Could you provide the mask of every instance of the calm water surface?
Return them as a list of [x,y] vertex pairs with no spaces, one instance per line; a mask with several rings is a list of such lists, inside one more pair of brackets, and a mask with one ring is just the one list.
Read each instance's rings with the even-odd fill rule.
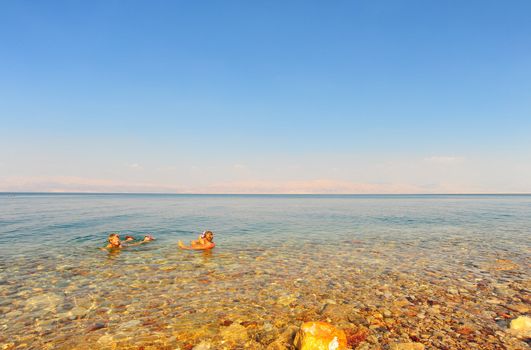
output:
[[[507,326],[496,317],[503,310],[512,317],[529,312],[505,310],[506,305],[529,305],[529,258],[531,254],[531,196],[274,196],[142,195],[5,195],[0,195],[0,310],[3,315],[0,325],[0,343],[6,348],[137,348],[141,345],[155,348],[184,349],[203,342],[212,348],[266,348],[285,328],[310,319],[323,319],[322,308],[327,303],[341,305],[362,317],[370,333],[366,344],[385,347],[392,341],[412,337],[433,347],[442,339],[430,337],[430,321],[459,346],[458,326],[466,323],[479,332],[488,332],[499,348],[517,348],[526,344],[495,333]],[[417,315],[425,311],[413,301],[428,297],[442,299],[441,308],[453,308],[451,315],[430,318],[430,313],[414,321],[426,323],[427,338],[422,336],[423,328],[412,329],[401,313],[418,306]],[[139,237],[148,232],[158,238],[155,242],[113,253],[101,251],[108,233],[114,231]],[[217,246],[211,253],[179,251],[176,244],[177,240],[189,241],[206,229],[214,231]],[[386,330],[371,326],[371,313],[389,311],[384,321]],[[483,313],[478,317],[463,300],[473,302]],[[396,301],[406,298],[410,301],[409,309],[396,305]],[[487,348],[481,335],[477,348]],[[461,302],[453,301],[452,295],[462,298]],[[227,334],[229,328],[240,336]]]

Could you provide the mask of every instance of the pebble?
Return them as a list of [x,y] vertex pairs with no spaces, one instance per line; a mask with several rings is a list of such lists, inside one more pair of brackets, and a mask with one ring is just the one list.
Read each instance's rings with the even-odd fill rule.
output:
[[247,330],[245,327],[237,323],[234,323],[229,326],[221,330],[220,334],[224,340],[230,343],[239,343],[244,342],[248,339],[248,335]]
[[116,348],[116,344],[112,336],[107,334],[102,336],[97,341],[99,345],[105,348],[115,349]]
[[457,294],[459,294],[459,292],[457,288],[451,287],[447,289],[448,293],[456,295]]
[[55,310],[60,303],[62,303],[63,299],[61,296],[54,293],[47,293],[39,295],[30,298],[26,302],[25,308],[33,310]]
[[277,303],[284,306],[288,306],[292,303],[296,301],[298,299],[293,295],[285,295],[278,298]]
[[520,268],[519,267],[519,265],[512,261],[508,259],[497,259],[494,266],[494,269],[500,271],[509,271]]
[[263,325],[263,329],[266,331],[271,331],[275,328],[274,327],[271,323],[267,322],[266,321]]
[[192,348],[192,350],[207,350],[211,349],[212,345],[210,342],[206,341],[201,341],[200,343]]
[[101,323],[96,323],[91,326],[86,330],[89,332],[90,332],[101,329],[106,327],[106,325],[107,324],[99,322]]
[[339,322],[348,320],[350,315],[349,310],[350,309],[348,305],[326,304],[321,311],[321,315],[325,318],[331,322]]
[[390,349],[391,350],[424,350],[425,346],[421,343],[415,342],[410,342],[408,343],[395,343],[391,344]]
[[508,309],[512,311],[518,312],[524,314],[529,312],[530,310],[530,309],[529,305],[523,304],[509,304],[505,306]]
[[75,317],[81,317],[85,316],[88,312],[88,310],[82,307],[74,307],[71,311],[70,309],[70,314]]
[[134,328],[140,325],[141,323],[141,321],[139,320],[132,320],[127,322],[126,322],[120,325],[119,328],[122,329],[127,329]]

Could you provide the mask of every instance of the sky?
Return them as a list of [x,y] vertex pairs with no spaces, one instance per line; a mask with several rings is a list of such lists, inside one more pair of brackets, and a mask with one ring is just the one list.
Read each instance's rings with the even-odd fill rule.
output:
[[146,1],[35,1],[0,1],[0,191],[75,192],[265,193],[531,193],[531,5],[530,1],[422,1]]

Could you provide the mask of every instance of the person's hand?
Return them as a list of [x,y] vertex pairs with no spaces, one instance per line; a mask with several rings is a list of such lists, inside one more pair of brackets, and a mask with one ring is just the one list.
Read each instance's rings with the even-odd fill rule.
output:
[[146,235],[143,240],[143,242],[148,242],[154,240],[154,237],[150,235]]

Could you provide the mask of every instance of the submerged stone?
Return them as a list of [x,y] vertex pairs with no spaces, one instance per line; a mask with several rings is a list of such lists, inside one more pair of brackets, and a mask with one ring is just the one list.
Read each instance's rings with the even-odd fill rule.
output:
[[116,348],[116,344],[112,336],[107,334],[105,334],[99,338],[97,342],[100,347],[106,349],[114,349]]
[[327,319],[327,321],[333,322],[335,323],[349,320],[349,309],[348,305],[340,305],[333,303],[335,304],[325,304],[320,314]]
[[101,329],[106,327],[106,324],[101,322],[99,322],[90,326],[87,330],[89,332],[90,332]]
[[397,343],[391,344],[390,349],[393,350],[424,350],[425,346],[421,343],[415,342],[410,342],[408,343]]
[[234,323],[229,326],[223,329],[220,333],[224,340],[230,343],[236,343],[245,342],[248,338],[248,336],[247,331],[245,327],[239,324],[235,323]]
[[294,344],[297,350],[347,350],[347,339],[344,331],[340,330],[329,324],[324,322],[307,322],[302,324],[295,338]]
[[529,339],[531,338],[531,317],[525,316],[521,316],[512,320],[510,323],[510,333],[520,338]]
[[285,295],[278,298],[277,303],[283,306],[288,306],[292,303],[296,301],[298,299],[293,295]]
[[141,321],[137,320],[132,320],[127,322],[126,322],[120,325],[119,328],[122,329],[131,329],[136,327],[140,325],[141,323]]
[[61,296],[53,293],[47,293],[42,295],[34,296],[27,300],[25,307],[26,309],[37,310],[55,310],[60,303],[62,303],[63,299]]
[[75,317],[81,317],[85,316],[88,312],[88,310],[82,307],[74,307],[71,311],[70,309],[70,314]]
[[207,350],[211,349],[212,344],[209,342],[205,341],[201,341],[200,343],[192,348],[192,350]]
[[531,310],[529,306],[525,304],[509,304],[505,306],[509,310],[521,313],[527,313]]
[[507,259],[497,259],[495,263],[494,269],[500,271],[508,271],[513,270],[519,268],[519,265],[512,261]]

